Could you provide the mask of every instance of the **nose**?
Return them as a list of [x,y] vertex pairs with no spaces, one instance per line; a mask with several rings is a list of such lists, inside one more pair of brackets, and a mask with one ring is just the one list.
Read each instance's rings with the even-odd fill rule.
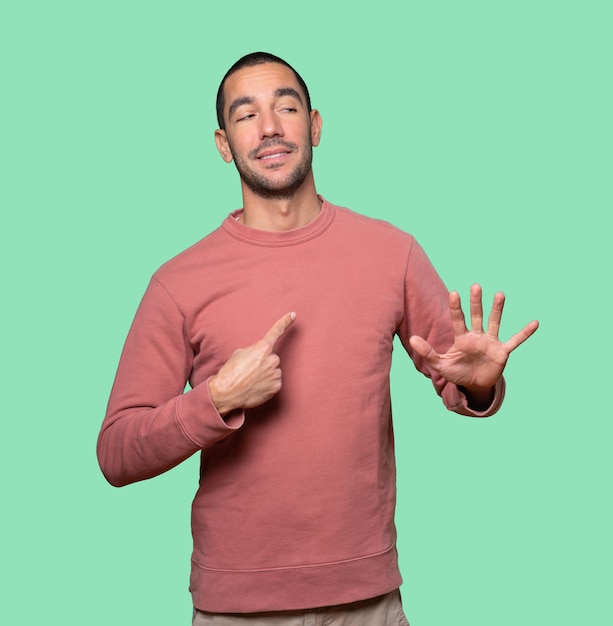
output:
[[261,138],[263,138],[283,135],[283,130],[278,115],[273,111],[262,112],[260,116],[260,132]]

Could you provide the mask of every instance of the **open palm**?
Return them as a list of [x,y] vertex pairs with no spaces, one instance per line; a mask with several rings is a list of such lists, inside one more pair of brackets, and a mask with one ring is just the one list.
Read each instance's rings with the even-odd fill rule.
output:
[[455,291],[450,293],[449,298],[450,313],[455,336],[453,344],[445,354],[440,354],[423,338],[416,336],[410,337],[410,343],[414,350],[448,381],[468,389],[488,389],[494,386],[501,376],[511,352],[529,338],[538,328],[538,321],[532,321],[503,344],[498,337],[505,297],[502,292],[496,293],[488,322],[487,332],[483,328],[482,291],[480,285],[472,285],[470,293],[470,303],[471,331],[467,328],[459,294]]

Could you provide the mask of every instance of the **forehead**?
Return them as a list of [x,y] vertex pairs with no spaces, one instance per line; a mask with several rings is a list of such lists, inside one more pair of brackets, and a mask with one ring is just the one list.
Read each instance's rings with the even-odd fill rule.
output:
[[245,97],[252,97],[257,100],[269,97],[282,87],[293,87],[304,98],[302,90],[292,70],[284,65],[277,63],[266,63],[258,65],[245,67],[231,74],[226,80],[224,86],[225,110],[235,99]]

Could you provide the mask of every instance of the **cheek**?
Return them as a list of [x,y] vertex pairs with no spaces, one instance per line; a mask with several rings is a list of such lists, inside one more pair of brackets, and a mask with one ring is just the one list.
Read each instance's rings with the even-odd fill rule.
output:
[[244,129],[239,132],[234,134],[229,144],[230,148],[234,154],[246,154],[259,144],[259,140],[256,133],[252,132],[247,129]]

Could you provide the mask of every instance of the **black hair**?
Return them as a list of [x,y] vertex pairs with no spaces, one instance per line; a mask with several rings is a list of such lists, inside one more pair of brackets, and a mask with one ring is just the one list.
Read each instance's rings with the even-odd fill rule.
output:
[[283,65],[289,68],[294,74],[305,95],[307,107],[309,112],[311,111],[311,102],[309,92],[305,82],[299,74],[289,63],[277,56],[266,52],[253,52],[242,57],[231,66],[224,76],[219,86],[216,101],[216,109],[218,125],[220,129],[225,130],[225,123],[223,117],[223,112],[225,104],[224,87],[227,78],[237,71],[245,67],[254,66],[269,63],[275,63]]

